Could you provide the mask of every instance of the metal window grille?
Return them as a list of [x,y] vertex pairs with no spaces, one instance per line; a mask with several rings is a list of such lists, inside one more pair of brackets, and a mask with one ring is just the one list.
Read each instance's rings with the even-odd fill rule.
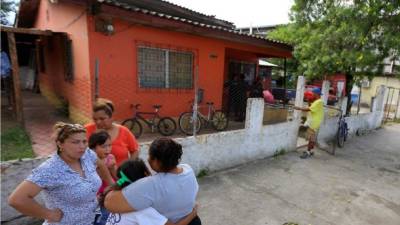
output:
[[167,49],[163,49],[144,47],[138,47],[138,74],[139,84],[141,88],[164,88],[185,89],[193,88],[193,54],[189,52],[184,52],[172,51]]

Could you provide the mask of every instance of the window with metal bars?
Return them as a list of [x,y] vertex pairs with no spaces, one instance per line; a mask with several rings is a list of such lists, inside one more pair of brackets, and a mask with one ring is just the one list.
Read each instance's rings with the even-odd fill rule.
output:
[[138,49],[138,72],[139,88],[152,88],[187,89],[191,89],[193,86],[193,53],[189,52],[177,51],[166,49],[144,47],[140,46]]

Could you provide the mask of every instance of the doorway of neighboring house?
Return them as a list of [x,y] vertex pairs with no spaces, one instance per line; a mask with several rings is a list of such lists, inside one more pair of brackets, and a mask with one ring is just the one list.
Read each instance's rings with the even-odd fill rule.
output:
[[[237,112],[234,112],[238,110],[243,112],[240,113],[245,113],[246,108],[245,105],[246,99],[238,98],[233,97],[238,93],[228,93],[233,91],[231,86],[234,82],[235,78],[244,81],[246,87],[251,86],[256,76],[256,70],[257,64],[253,62],[249,62],[236,60],[229,60],[229,66],[227,80],[225,80],[225,86],[223,94],[223,109],[231,120],[236,116]],[[246,92],[246,90],[241,90],[244,88],[240,88],[239,92]],[[241,103],[237,101],[244,101],[244,104]],[[245,115],[241,116],[242,118]],[[238,119],[244,119],[240,118]]]

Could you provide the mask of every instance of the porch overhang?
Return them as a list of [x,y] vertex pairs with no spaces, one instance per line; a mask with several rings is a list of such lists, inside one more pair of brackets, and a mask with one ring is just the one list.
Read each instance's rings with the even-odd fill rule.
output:
[[53,35],[53,32],[49,30],[41,30],[33,28],[19,28],[13,27],[1,26],[1,28],[0,28],[2,32],[8,32],[18,34],[36,35],[43,36],[49,36]]

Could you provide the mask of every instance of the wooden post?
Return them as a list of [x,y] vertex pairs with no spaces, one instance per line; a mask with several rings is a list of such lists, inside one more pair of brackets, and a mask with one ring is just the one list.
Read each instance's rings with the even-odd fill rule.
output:
[[19,70],[16,45],[15,37],[14,33],[10,32],[7,32],[9,50],[12,67],[13,90],[15,97],[15,113],[17,120],[22,127],[24,127],[23,109],[22,106],[22,97],[20,85]]
[[40,88],[39,83],[39,75],[41,71],[40,68],[40,63],[41,65],[40,58],[40,53],[39,55],[40,47],[40,41],[36,40],[35,45],[35,47],[36,69],[35,71],[36,73],[35,77],[34,90],[35,93],[39,93]]

